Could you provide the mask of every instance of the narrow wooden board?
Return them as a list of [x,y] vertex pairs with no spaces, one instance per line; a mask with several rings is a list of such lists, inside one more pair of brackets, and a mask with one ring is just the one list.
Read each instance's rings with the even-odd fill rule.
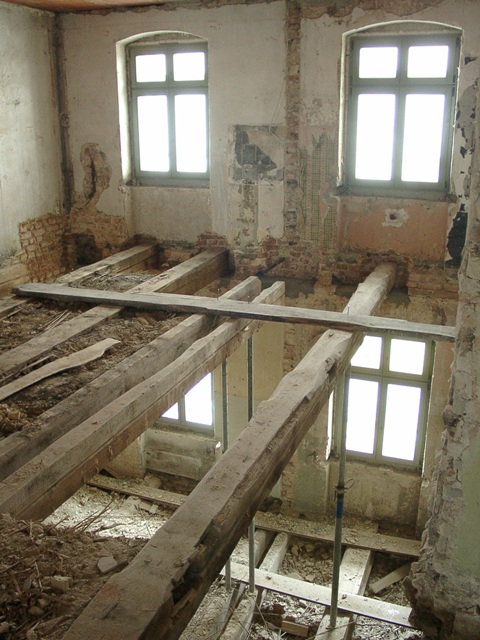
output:
[[[386,535],[372,532],[368,533],[343,527],[343,543],[348,546],[384,552],[407,557],[418,558],[420,551],[420,541]],[[284,531],[291,535],[316,540],[320,540],[334,542],[334,527],[325,524],[299,520],[283,516],[277,516],[267,513],[260,512],[255,516],[256,526],[277,532]]]
[[[17,347],[0,354],[0,375],[13,375],[24,367],[50,352],[53,348],[82,333],[120,314],[121,308],[101,305],[95,307],[55,328],[48,330]],[[228,252],[224,249],[213,249],[205,252],[131,289],[132,294],[140,295],[139,291],[169,291],[178,286],[181,291],[188,289],[190,294],[199,288],[199,283],[207,284],[225,273],[225,266],[228,260]],[[69,290],[81,291],[81,289],[69,288]]]
[[[334,526],[312,521],[302,520],[259,511],[255,516],[255,524],[257,528],[310,540],[334,542]],[[368,533],[351,529],[343,528],[344,542],[348,547],[389,553],[396,555],[418,558],[420,550],[420,541],[380,534],[374,532]],[[132,489],[127,482],[95,475],[91,482],[94,486],[133,495],[173,507],[179,506],[185,501],[185,497],[178,494],[151,488],[142,488],[135,489],[138,493],[129,493]],[[268,570],[273,571],[270,567]]]
[[388,574],[374,583],[370,587],[371,591],[375,594],[379,593],[386,588],[398,582],[404,578],[410,573],[411,563],[406,563]]
[[[410,628],[414,628],[409,619],[411,608],[348,593],[343,593],[339,599],[339,610],[367,617]],[[281,575],[260,570],[255,571],[255,581],[257,587],[280,593],[325,606],[330,606],[331,592],[330,588]],[[233,578],[242,582],[248,582],[248,567],[235,563],[231,564]]]
[[[92,381],[44,413],[36,420],[32,430],[14,433],[0,441],[0,481],[8,476],[60,437],[136,385],[158,372],[180,355],[197,340],[214,327],[214,318],[198,315],[187,318]],[[261,281],[255,277],[251,277],[240,283],[224,294],[227,299],[251,299],[261,292]]]
[[273,305],[260,305],[238,301],[226,301],[200,296],[192,296],[164,293],[156,295],[126,293],[64,287],[59,285],[32,283],[18,286],[16,290],[18,295],[50,299],[67,302],[73,301],[108,304],[153,310],[165,310],[184,313],[204,313],[238,318],[239,317],[260,320],[317,325],[325,329],[386,334],[391,334],[413,338],[453,341],[455,337],[455,327],[410,322],[394,318],[382,318],[295,307],[277,307]]
[[[258,328],[258,323],[238,320],[220,326],[208,335],[198,340],[177,359],[158,373],[137,385],[109,404],[63,436],[0,483],[0,513],[8,512],[15,516],[33,519],[44,518],[69,497],[97,472],[149,427],[190,388],[208,372],[217,366],[246,340],[253,330]],[[284,283],[278,283],[258,295],[258,300],[281,300],[284,296]]]
[[46,378],[64,371],[84,365],[101,357],[107,350],[121,341],[112,338],[108,338],[81,350],[70,354],[47,364],[12,382],[0,388],[0,402],[20,391],[41,381]]
[[[57,282],[64,284],[69,284],[78,283],[90,276],[97,273],[101,273],[109,269],[119,272],[130,268],[133,262],[137,267],[140,264],[146,264],[148,260],[152,259],[158,254],[158,245],[155,243],[144,243],[113,255],[105,259],[75,270],[58,278]],[[16,296],[9,296],[0,300],[0,318],[8,316],[29,301],[25,299],[20,299]]]
[[79,268],[56,279],[57,283],[68,284],[79,283],[88,278],[94,275],[103,275],[109,273],[121,273],[124,271],[129,271],[140,264],[146,266],[158,256],[159,251],[159,247],[157,243],[143,243],[122,251],[94,263]]
[[144,485],[136,486],[131,482],[116,479],[101,475],[96,475],[86,483],[97,488],[136,497],[157,504],[175,508],[181,506],[185,501],[187,496]]
[[[269,399],[259,405],[253,418],[231,446],[197,485],[185,502],[160,529],[122,572],[112,577],[96,595],[69,629],[63,640],[117,640],[119,636],[124,640],[177,640],[212,583],[217,577],[261,503],[270,492],[328,398],[338,376],[342,375],[361,338],[344,332],[327,331],[315,344],[295,369],[285,376]],[[357,297],[355,293],[350,302],[350,309],[361,313],[375,312],[395,279],[395,267],[382,267],[368,277]]]

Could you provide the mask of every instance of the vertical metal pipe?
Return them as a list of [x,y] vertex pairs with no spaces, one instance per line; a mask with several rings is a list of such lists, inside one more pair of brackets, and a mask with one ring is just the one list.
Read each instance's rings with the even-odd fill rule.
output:
[[[251,336],[247,342],[247,403],[248,421],[250,421],[253,416],[253,341]],[[255,522],[253,517],[249,527],[248,535],[249,547],[249,592],[253,594],[255,591]]]
[[[223,410],[222,414],[223,420],[223,453],[225,453],[228,448],[229,444],[228,421],[228,396],[227,363],[225,359],[222,363],[222,398]],[[225,566],[225,573],[226,589],[230,591],[232,587],[231,568],[231,561],[229,558]]]
[[338,481],[335,492],[336,510],[333,562],[332,583],[332,591],[330,609],[330,615],[329,628],[335,628],[337,622],[338,600],[341,557],[342,545],[342,531],[344,504],[345,488],[346,446],[348,398],[349,371],[344,375],[343,384],[344,395],[342,399],[342,412],[339,463],[339,470]]

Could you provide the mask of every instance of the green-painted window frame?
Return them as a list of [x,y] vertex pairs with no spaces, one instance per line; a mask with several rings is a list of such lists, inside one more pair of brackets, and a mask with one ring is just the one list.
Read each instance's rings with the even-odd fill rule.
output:
[[[133,183],[140,185],[191,187],[205,187],[209,186],[210,170],[209,152],[208,91],[208,48],[206,42],[184,43],[167,42],[152,44],[133,44],[128,47],[128,56],[130,112],[130,127],[133,179]],[[193,94],[191,93],[204,95],[206,100],[206,124],[207,168],[205,172],[194,173],[180,172],[176,169],[175,119],[174,100],[177,95]],[[140,170],[140,148],[139,144],[137,100],[138,96],[154,96],[156,95],[166,96],[168,114],[170,170],[166,172]],[[173,54],[185,52],[203,52],[205,56],[205,76],[204,80],[184,81],[175,81],[173,75]],[[166,80],[162,82],[137,82],[136,73],[136,56],[157,53],[164,54],[166,58]]]
[[[350,41],[350,58],[348,80],[348,92],[345,173],[345,184],[357,191],[363,191],[367,194],[378,195],[391,192],[418,192],[428,194],[434,193],[447,195],[450,190],[450,180],[460,48],[460,39],[457,35],[443,33],[430,35],[409,35],[387,36],[383,35],[353,36]],[[406,96],[412,93],[432,93],[445,95],[445,104],[439,176],[439,180],[435,183],[402,181],[401,176],[405,106]],[[394,142],[392,178],[388,180],[377,180],[359,179],[355,177],[358,99],[360,94],[369,93],[381,94],[386,92],[395,94],[397,106],[394,129]],[[407,64],[408,46],[445,45],[449,47],[448,70],[445,78],[407,78]],[[399,50],[399,59],[397,78],[359,78],[359,62],[360,48],[365,47],[384,46],[397,46]]]
[[[361,460],[384,465],[411,468],[421,468],[423,461],[427,428],[428,412],[434,359],[435,343],[431,341],[412,340],[415,342],[425,342],[425,352],[423,372],[419,375],[395,372],[389,370],[390,346],[393,339],[408,340],[402,337],[393,335],[391,336],[380,336],[382,340],[381,361],[379,369],[364,368],[351,366],[348,373],[335,391],[334,408],[334,432],[333,451],[339,454],[339,449],[343,424],[348,412],[346,387],[350,379],[371,380],[379,383],[379,390],[376,415],[374,450],[371,454],[347,450],[347,458]],[[411,386],[420,389],[421,397],[416,439],[414,460],[408,460],[382,455],[386,398],[388,383],[403,386]]]

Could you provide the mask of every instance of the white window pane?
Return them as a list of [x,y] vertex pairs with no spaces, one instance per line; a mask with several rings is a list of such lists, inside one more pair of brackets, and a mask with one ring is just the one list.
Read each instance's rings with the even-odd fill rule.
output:
[[365,336],[361,345],[351,360],[351,365],[355,367],[361,367],[366,368],[379,369],[381,363],[382,341],[382,337]]
[[421,393],[421,389],[416,387],[410,387],[388,384],[382,455],[403,460],[413,461],[415,456],[415,448],[419,418]]
[[395,78],[397,75],[398,47],[361,47],[359,54],[359,78]]
[[447,74],[449,51],[449,47],[444,44],[439,46],[410,46],[408,52],[408,60],[407,75],[411,78],[445,78]]
[[442,140],[444,121],[445,95],[431,94],[409,94],[406,98],[404,138],[401,177],[402,181],[434,183],[439,182],[439,176]]
[[185,52],[183,53],[177,53],[173,55],[173,65],[174,81],[182,81],[205,80],[205,56],[204,52]]
[[390,180],[392,175],[393,142],[394,138],[395,108],[395,95],[389,94],[360,94],[358,98],[357,129],[355,175],[356,179],[383,180]]
[[372,454],[374,450],[378,392],[379,383],[372,381],[362,380],[351,378],[349,382],[348,397],[347,438],[347,450],[363,453]]
[[184,94],[175,96],[175,123],[177,166],[179,172],[205,173],[207,169],[207,142],[206,99],[205,95]]
[[424,367],[426,345],[424,342],[410,341],[398,339],[391,339],[389,370],[395,372],[422,375]]
[[176,420],[180,419],[179,418],[179,407],[178,402],[171,407],[163,414],[162,413],[162,417],[171,419]]
[[192,388],[185,396],[185,417],[187,422],[191,422],[204,425],[213,425],[213,419],[212,384],[212,375],[209,373]]
[[139,96],[137,101],[139,146],[140,152],[140,169],[143,171],[153,171],[164,172],[169,171],[170,166],[169,157],[168,123],[167,106],[167,100],[166,96]]
[[137,55],[135,59],[136,71],[136,78],[137,82],[164,82],[166,79],[166,56],[163,54],[149,54],[145,55]]

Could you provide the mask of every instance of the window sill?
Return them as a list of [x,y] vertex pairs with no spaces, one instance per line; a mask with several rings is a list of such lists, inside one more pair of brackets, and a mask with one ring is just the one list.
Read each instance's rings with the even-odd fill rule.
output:
[[336,190],[336,195],[340,197],[355,197],[392,199],[415,200],[419,200],[450,203],[457,202],[457,197],[455,194],[438,191],[412,188],[406,189],[384,189],[376,187],[368,187],[340,185]]
[[[422,466],[416,463],[402,462],[401,460],[388,462],[385,460],[377,460],[365,456],[348,453],[347,456],[347,461],[350,463],[361,463],[380,470],[381,469],[389,470],[394,472],[409,473],[413,476],[418,477],[422,477]],[[329,462],[339,463],[339,454],[333,451],[328,458]]]
[[183,189],[181,188],[190,189],[206,189],[210,187],[210,179],[200,179],[190,178],[179,180],[171,179],[143,178],[134,180],[126,181],[123,184],[124,187],[151,187],[162,188]]

